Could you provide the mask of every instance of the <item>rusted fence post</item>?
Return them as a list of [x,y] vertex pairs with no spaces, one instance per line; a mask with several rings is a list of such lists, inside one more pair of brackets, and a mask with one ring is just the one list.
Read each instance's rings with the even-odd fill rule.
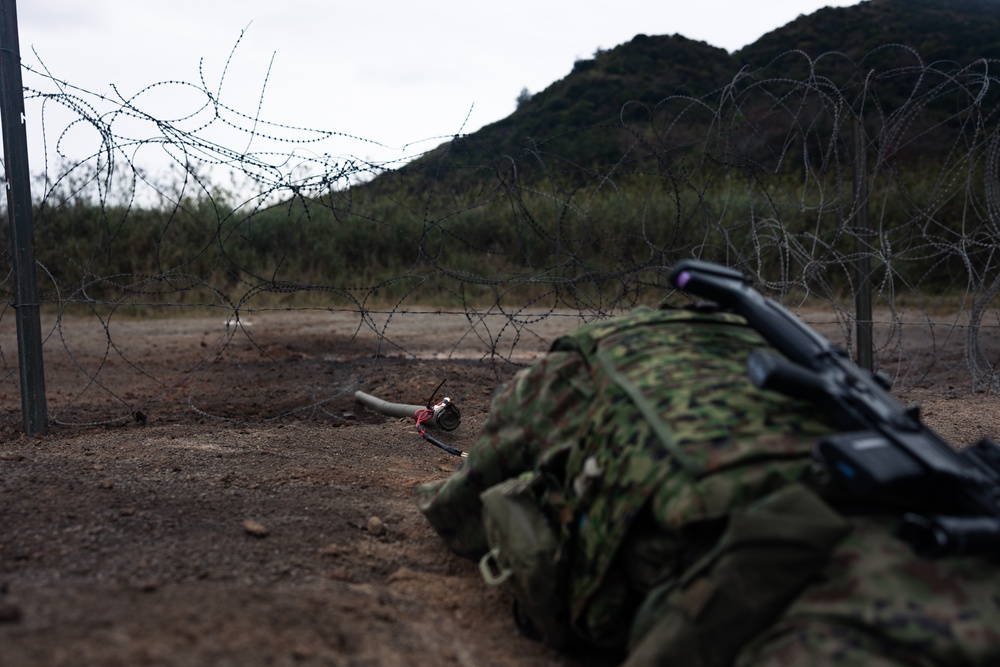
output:
[[2,126],[5,174],[15,293],[14,301],[17,335],[23,424],[28,436],[47,433],[47,416],[39,300],[34,243],[23,90],[15,0],[0,0],[0,122]]
[[857,255],[856,262],[856,278],[855,309],[857,340],[857,365],[870,371],[874,369],[873,318],[872,308],[871,263],[870,250],[867,246],[870,235],[869,208],[869,177],[867,171],[867,139],[862,119],[858,118],[854,123],[854,203],[852,214],[854,220]]

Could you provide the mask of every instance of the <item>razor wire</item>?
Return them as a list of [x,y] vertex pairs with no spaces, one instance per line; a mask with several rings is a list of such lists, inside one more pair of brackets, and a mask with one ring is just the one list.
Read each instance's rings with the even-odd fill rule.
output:
[[[660,101],[624,102],[620,118],[578,130],[604,151],[587,159],[566,155],[557,136],[501,145],[486,133],[458,134],[426,153],[383,164],[329,149],[332,139],[367,140],[338,133],[284,125],[226,104],[220,83],[165,81],[117,98],[81,90],[43,70],[26,69],[26,102],[43,135],[44,157],[36,186],[36,244],[46,326],[46,363],[66,365],[78,380],[51,390],[49,413],[56,424],[87,425],[143,421],[153,404],[172,403],[199,419],[310,418],[349,421],[343,402],[397,360],[418,364],[458,362],[485,394],[541,351],[561,330],[674,297],[664,278],[675,261],[689,256],[719,261],[748,273],[759,287],[852,352],[858,352],[856,293],[871,290],[875,365],[893,381],[895,390],[992,391],[998,382],[1000,166],[1000,100],[995,61],[982,60],[967,66],[924,62],[913,49],[889,44],[860,58],[789,51],[761,69],[736,71],[728,85],[701,97],[665,91]],[[16,406],[16,356],[10,353],[13,318],[9,305],[0,314],[0,405]],[[291,352],[266,333],[263,323],[275,320],[317,330],[309,352]],[[406,336],[401,322],[418,318],[441,330],[431,348]],[[147,359],[130,336],[161,337],[167,359]],[[161,112],[154,103],[165,94],[187,100],[184,112]],[[170,331],[200,343],[196,354],[171,349]],[[77,133],[90,137],[93,148],[80,159],[67,150]],[[12,276],[8,270],[0,286],[10,302]],[[160,159],[160,173],[144,165],[148,153]],[[276,372],[291,380],[292,389],[273,383]],[[866,277],[857,272],[862,259],[872,268]]]

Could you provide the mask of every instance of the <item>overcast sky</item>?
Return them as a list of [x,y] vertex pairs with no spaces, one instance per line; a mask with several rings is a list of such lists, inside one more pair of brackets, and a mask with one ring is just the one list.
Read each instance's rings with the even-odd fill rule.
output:
[[[21,0],[17,5],[22,62],[33,67],[43,64],[53,76],[89,91],[110,94],[112,84],[128,98],[147,86],[168,80],[200,84],[201,76],[224,104],[246,114],[280,124],[338,132],[368,139],[371,143],[336,138],[307,150],[387,160],[433,148],[449,135],[470,132],[509,115],[522,88],[537,92],[570,73],[575,61],[632,39],[637,34],[679,34],[733,51],[800,16],[826,6],[852,6],[859,0],[774,0],[752,3],[741,0],[636,0],[600,1],[506,0],[495,4],[462,0],[358,0],[348,3],[335,0],[240,0]],[[139,107],[159,119],[183,112],[187,87],[175,84],[153,88],[137,100]],[[243,36],[223,80],[222,72],[242,32]],[[47,121],[49,143],[57,116],[52,112]],[[28,137],[36,153],[40,131]]]

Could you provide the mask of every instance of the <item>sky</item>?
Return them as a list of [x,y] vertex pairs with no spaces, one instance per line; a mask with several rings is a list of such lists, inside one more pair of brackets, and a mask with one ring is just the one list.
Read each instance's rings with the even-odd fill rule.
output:
[[[741,0],[616,0],[507,0],[493,4],[460,0],[354,0],[239,0],[21,0],[17,5],[21,57],[24,64],[85,91],[128,99],[150,117],[175,120],[186,129],[199,127],[205,113],[180,121],[203,106],[207,89],[231,111],[233,122],[254,126],[254,118],[274,123],[260,132],[293,141],[292,150],[306,154],[348,156],[392,162],[429,150],[455,134],[471,132],[511,114],[522,88],[534,94],[570,73],[575,61],[626,42],[638,35],[680,34],[733,52],[804,14],[826,6],[853,6],[858,0],[771,0],[754,4]],[[53,105],[30,102],[26,110],[33,172],[71,117]],[[217,141],[236,150],[268,151],[265,140],[216,121]],[[61,143],[65,153],[94,151],[98,136],[84,127],[72,127]],[[144,138],[151,130],[140,122],[120,117],[115,128],[124,137]],[[37,76],[27,75],[25,86],[41,85]],[[337,134],[321,134],[288,128],[308,128]]]

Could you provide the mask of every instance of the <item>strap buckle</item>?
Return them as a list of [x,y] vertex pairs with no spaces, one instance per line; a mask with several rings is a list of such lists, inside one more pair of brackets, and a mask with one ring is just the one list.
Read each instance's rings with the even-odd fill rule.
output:
[[498,557],[500,553],[499,547],[494,547],[482,557],[479,562],[479,568],[485,583],[492,586],[496,586],[501,584],[509,578],[513,572],[511,568],[503,566]]

